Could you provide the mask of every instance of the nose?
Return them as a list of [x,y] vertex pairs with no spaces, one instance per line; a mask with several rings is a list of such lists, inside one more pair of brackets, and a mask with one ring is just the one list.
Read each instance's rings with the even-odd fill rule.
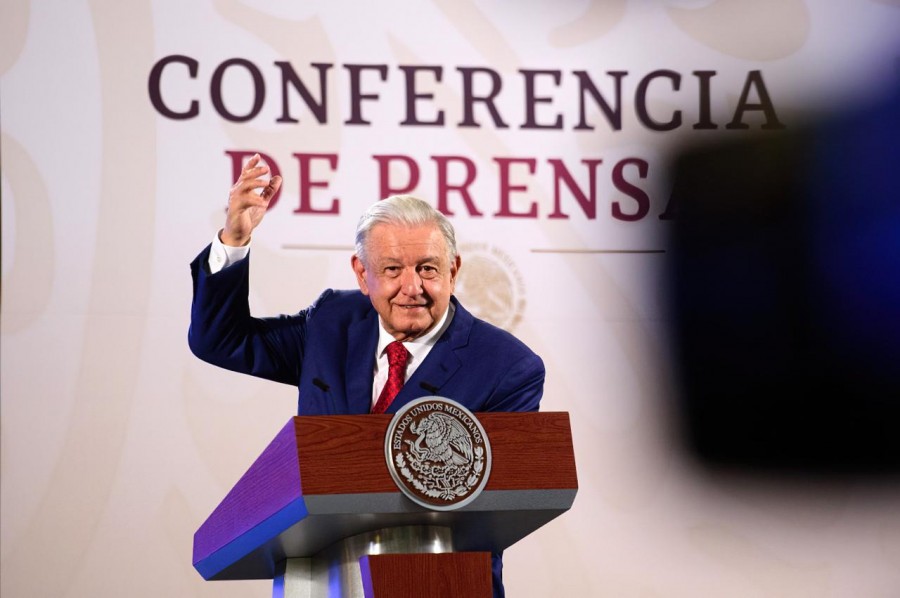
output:
[[404,269],[401,280],[401,291],[408,296],[416,296],[422,294],[422,280],[417,271],[414,268]]

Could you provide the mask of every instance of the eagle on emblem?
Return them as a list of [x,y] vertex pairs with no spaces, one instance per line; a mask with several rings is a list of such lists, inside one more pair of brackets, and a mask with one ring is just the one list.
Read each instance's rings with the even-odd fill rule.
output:
[[471,462],[473,458],[473,449],[471,437],[465,427],[456,419],[443,413],[433,412],[418,422],[413,422],[410,426],[411,433],[419,435],[414,442],[406,441],[410,446],[411,452],[420,460],[427,460],[455,466],[465,465]]

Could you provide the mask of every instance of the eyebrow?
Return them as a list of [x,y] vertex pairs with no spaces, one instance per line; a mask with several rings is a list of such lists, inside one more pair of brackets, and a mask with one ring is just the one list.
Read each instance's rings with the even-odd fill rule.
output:
[[[403,264],[403,261],[397,258],[389,256],[385,256],[378,259],[376,263],[379,266],[383,266],[397,264]],[[415,261],[416,264],[431,263],[438,263],[441,261],[440,256],[435,255],[431,255]]]

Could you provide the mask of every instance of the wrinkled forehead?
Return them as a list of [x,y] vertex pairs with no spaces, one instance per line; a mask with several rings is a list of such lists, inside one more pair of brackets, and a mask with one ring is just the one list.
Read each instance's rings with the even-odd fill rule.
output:
[[443,261],[449,261],[449,250],[442,234],[437,226],[433,225],[408,226],[399,224],[381,223],[374,226],[371,230],[366,241],[366,250],[368,257],[373,263],[385,260],[405,260],[422,261],[428,259]]

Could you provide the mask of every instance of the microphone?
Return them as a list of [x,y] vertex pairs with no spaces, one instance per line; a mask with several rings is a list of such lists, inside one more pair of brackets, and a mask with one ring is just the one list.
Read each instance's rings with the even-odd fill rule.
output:
[[427,382],[421,382],[420,385],[421,388],[433,394],[433,395],[437,394],[439,388]]
[[328,393],[328,399],[330,399],[330,408],[329,414],[334,415],[340,413],[338,405],[338,397],[329,393],[330,387],[325,381],[317,377],[312,379],[312,384],[324,392]]

